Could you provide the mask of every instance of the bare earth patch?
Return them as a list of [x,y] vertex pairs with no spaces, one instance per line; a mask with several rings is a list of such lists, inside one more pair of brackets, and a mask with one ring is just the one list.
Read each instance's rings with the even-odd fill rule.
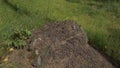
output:
[[6,65],[17,66],[13,68],[114,68],[112,64],[105,59],[98,51],[91,47],[88,43],[87,35],[86,34],[83,30],[81,26],[77,25],[74,21],[64,21],[62,22],[49,23],[40,29],[37,30],[33,30],[33,33],[30,39],[28,39],[28,44],[26,48],[18,50],[13,51],[13,52],[8,55],[8,62],[0,64],[1,67],[4,68],[9,68],[11,67]]

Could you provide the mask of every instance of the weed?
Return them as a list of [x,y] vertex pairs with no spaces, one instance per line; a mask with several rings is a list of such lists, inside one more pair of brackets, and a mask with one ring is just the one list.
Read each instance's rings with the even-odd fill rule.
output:
[[5,44],[8,45],[8,47],[21,48],[23,48],[26,44],[26,40],[31,36],[31,32],[27,30],[14,30],[13,33],[14,34],[12,34],[8,37],[6,37],[5,41],[6,39]]

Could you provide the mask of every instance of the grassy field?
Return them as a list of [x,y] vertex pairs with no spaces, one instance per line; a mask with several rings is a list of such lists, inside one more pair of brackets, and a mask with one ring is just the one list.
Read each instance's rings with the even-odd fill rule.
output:
[[[30,30],[35,28],[39,28],[40,27],[46,23],[52,21],[58,21],[71,20],[75,20],[78,24],[82,25],[86,32],[87,32],[89,39],[89,43],[100,49],[106,53],[107,55],[112,56],[115,60],[119,60],[120,62],[120,1],[118,0],[113,0],[115,1],[109,0],[0,0],[0,40],[3,41],[5,37],[10,35],[12,33],[12,29],[26,29]],[[0,48],[0,54],[1,56],[4,52],[2,48]]]

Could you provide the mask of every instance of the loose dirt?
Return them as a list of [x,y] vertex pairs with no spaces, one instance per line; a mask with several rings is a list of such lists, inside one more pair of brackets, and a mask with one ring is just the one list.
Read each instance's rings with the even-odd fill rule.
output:
[[[0,64],[1,67],[4,68],[40,68],[114,68],[112,64],[105,59],[98,51],[91,47],[88,43],[88,39],[86,34],[83,30],[81,26],[77,25],[74,21],[62,21],[64,22],[59,22],[49,23],[42,27],[42,28],[35,30],[33,30],[31,38],[27,41],[28,44],[26,45],[27,47],[23,49],[15,50],[13,52],[8,55],[8,61],[4,63]],[[13,66],[15,67],[12,67]]]

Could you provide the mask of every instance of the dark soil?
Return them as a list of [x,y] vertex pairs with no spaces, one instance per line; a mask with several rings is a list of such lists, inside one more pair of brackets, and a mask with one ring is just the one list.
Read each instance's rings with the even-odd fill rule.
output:
[[112,64],[105,59],[98,51],[91,47],[88,43],[87,35],[86,34],[83,30],[81,26],[77,25],[74,21],[65,21],[61,22],[49,23],[40,29],[34,30],[33,29],[33,33],[31,37],[28,41],[28,44],[26,48],[18,50],[16,50],[9,55],[8,54],[9,59],[7,63],[2,63],[1,66],[3,68],[11,68],[9,67],[5,67],[6,64],[15,66],[15,65],[17,66],[13,68],[114,68]]

